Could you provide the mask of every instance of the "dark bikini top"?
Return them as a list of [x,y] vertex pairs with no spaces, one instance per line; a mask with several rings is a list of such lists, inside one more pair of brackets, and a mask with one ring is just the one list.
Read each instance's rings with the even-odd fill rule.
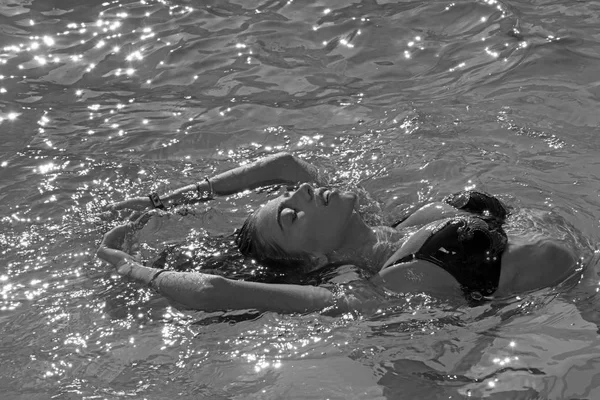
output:
[[461,215],[445,221],[435,228],[430,236],[416,253],[405,255],[391,265],[396,265],[416,259],[428,261],[437,265],[451,274],[461,286],[467,300],[472,301],[479,301],[485,296],[489,296],[495,292],[499,284],[501,268],[501,256],[507,245],[507,237],[502,227],[508,213],[505,207],[499,200],[492,196],[481,192],[471,191],[464,191],[447,196],[443,201],[456,208],[470,212],[472,215]]

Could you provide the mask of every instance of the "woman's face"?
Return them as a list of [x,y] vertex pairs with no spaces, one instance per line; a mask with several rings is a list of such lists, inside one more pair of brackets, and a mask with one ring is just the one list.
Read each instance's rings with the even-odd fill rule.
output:
[[323,188],[314,189],[310,184],[303,184],[295,191],[286,193],[275,199],[270,201],[257,212],[257,228],[259,233],[264,241],[277,244],[284,250],[291,253],[305,252],[311,254],[328,254],[340,248],[346,234],[348,225],[352,218],[361,218],[354,211],[357,199],[356,194]]

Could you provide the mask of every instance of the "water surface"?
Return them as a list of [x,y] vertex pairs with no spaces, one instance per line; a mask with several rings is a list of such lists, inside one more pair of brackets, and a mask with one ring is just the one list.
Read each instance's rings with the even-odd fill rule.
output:
[[[600,3],[563,1],[305,1],[122,1],[10,0],[0,3],[0,292],[0,320],[2,325],[0,382],[6,399],[184,398],[231,399],[329,398],[350,399],[600,399],[600,353],[596,243],[599,237],[600,145],[596,137],[599,124]],[[470,309],[455,308],[424,295],[401,298],[372,315],[285,315],[249,312],[209,313],[178,310],[143,287],[123,279],[93,257],[101,236],[113,224],[93,217],[98,204],[156,191],[163,192],[280,150],[291,151],[328,171],[334,182],[358,185],[372,193],[367,205],[390,221],[415,207],[468,186],[492,192],[516,208],[510,227],[514,232],[538,229],[563,240],[581,256],[586,269],[574,281],[501,303]],[[159,222],[162,228],[145,250],[157,253],[169,246],[190,247],[202,258],[226,250],[225,239],[269,193],[247,193],[198,205],[185,216],[175,214]]]

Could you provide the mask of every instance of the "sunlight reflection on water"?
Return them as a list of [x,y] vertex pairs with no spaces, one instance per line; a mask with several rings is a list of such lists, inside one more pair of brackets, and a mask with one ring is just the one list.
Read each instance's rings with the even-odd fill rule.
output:
[[[8,398],[177,397],[192,398],[451,398],[598,398],[597,371],[597,253],[592,253],[600,228],[597,131],[598,117],[597,63],[600,53],[596,32],[598,11],[595,3],[510,3],[493,0],[458,2],[213,2],[141,1],[103,2],[39,1],[2,4],[0,71],[0,181],[2,205],[0,247],[4,267],[0,271],[0,320],[3,324],[3,387]],[[426,296],[403,296],[371,316],[348,314],[338,319],[322,315],[290,316],[249,312],[215,313],[179,311],[141,286],[125,281],[93,257],[100,237],[115,221],[103,222],[95,215],[100,204],[154,191],[165,191],[281,150],[291,151],[327,170],[334,184],[362,188],[363,210],[375,222],[391,222],[422,204],[462,188],[481,188],[498,194],[517,209],[510,228],[516,232],[540,225],[578,250],[587,266],[577,283],[473,309],[456,309]],[[169,266],[193,269],[218,267],[226,258],[225,272],[240,278],[280,279],[237,258],[228,237],[248,213],[273,194],[249,191],[168,215],[147,236],[146,257]]]

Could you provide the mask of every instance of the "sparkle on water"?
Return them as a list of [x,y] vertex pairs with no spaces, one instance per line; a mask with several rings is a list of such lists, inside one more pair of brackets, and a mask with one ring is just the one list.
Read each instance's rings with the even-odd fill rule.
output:
[[[600,283],[595,277],[599,220],[597,67],[600,45],[595,38],[598,15],[589,3],[542,5],[485,0],[408,3],[281,2],[267,3],[136,0],[47,5],[43,2],[0,5],[4,29],[0,60],[0,163],[2,178],[0,317],[4,321],[2,364],[6,366],[0,376],[6,398],[303,398],[595,398],[600,397],[596,308]],[[124,279],[94,257],[101,234],[124,219],[102,219],[98,209],[106,203],[155,191],[163,192],[279,151],[291,151],[323,168],[333,184],[359,190],[364,216],[386,224],[454,190],[481,188],[498,194],[515,208],[508,233],[515,234],[544,229],[577,250],[583,272],[561,286],[474,308],[457,308],[424,294],[386,296],[354,283],[337,288],[386,299],[371,313],[284,315],[249,311],[210,313],[178,309],[146,288]],[[229,236],[248,214],[275,193],[247,191],[165,215],[144,232],[143,255],[148,261],[188,270],[219,267],[221,273],[240,279],[282,279],[254,263],[239,260]],[[341,273],[332,280],[352,279],[355,271]]]

